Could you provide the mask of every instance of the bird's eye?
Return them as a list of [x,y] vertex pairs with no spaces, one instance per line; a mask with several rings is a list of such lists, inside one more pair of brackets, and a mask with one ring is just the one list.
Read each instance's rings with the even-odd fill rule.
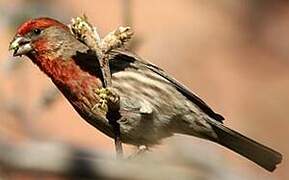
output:
[[34,29],[33,32],[34,34],[39,35],[41,32],[41,30],[39,29]]

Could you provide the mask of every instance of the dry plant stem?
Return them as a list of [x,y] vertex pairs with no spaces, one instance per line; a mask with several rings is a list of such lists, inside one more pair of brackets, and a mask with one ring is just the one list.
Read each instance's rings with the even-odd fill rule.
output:
[[[108,88],[112,86],[111,78],[111,74],[109,66],[109,52],[114,49],[121,48],[125,48],[126,42],[130,40],[133,34],[129,27],[121,27],[114,31],[110,33],[101,40],[101,39],[95,27],[90,24],[85,16],[82,17],[77,17],[72,19],[72,23],[73,24],[69,25],[71,31],[76,37],[78,39],[83,42],[92,50],[96,52],[101,69],[103,80],[104,88]],[[115,147],[118,158],[123,156],[123,150],[120,135],[120,130],[119,125],[115,116],[109,116],[108,119],[113,129],[115,136]],[[118,106],[119,102],[113,101],[116,99],[120,100],[118,96],[114,93],[109,93],[114,95],[112,102],[114,102],[114,106]],[[118,109],[114,108],[113,109],[118,111]]]
[[120,27],[113,31],[108,33],[102,40],[95,27],[92,26],[88,21],[86,16],[81,17],[72,18],[72,22],[69,26],[71,31],[76,37],[78,39],[86,44],[90,49],[95,50],[100,64],[103,77],[104,81],[104,87],[111,87],[111,75],[109,65],[109,52],[114,49],[126,49],[127,42],[132,39],[133,33],[130,27]]
[[133,34],[133,33],[129,27],[119,27],[118,29],[112,32],[111,32],[107,35],[100,41],[100,45],[102,52],[100,56],[101,61],[100,64],[102,70],[103,78],[104,76],[104,81],[106,85],[106,87],[110,87],[111,85],[111,74],[109,66],[109,52],[114,49],[121,48],[125,48],[126,42],[128,42],[131,38]]
[[99,59],[101,59],[100,63],[101,62],[100,64],[103,77],[104,83],[104,87],[111,87],[112,84],[111,79],[111,74],[109,66],[109,59],[108,55],[104,54],[106,55],[104,55]]
[[100,63],[105,84],[109,87],[111,86],[111,75],[109,65],[109,51],[119,48],[125,48],[126,42],[130,40],[133,34],[130,28],[128,27],[119,27],[118,29],[112,32],[111,32],[102,39],[100,43],[101,43],[100,46],[102,50],[101,58],[101,63]]
[[92,26],[87,20],[86,16],[82,16],[84,17],[77,17],[72,19],[72,24],[70,25],[70,29],[72,33],[76,36],[76,38],[85,43],[88,47],[96,52],[101,69],[103,77],[104,83],[104,87],[108,87],[111,86],[111,76],[107,58],[104,54],[100,45],[101,45],[101,40],[99,35],[95,27]]

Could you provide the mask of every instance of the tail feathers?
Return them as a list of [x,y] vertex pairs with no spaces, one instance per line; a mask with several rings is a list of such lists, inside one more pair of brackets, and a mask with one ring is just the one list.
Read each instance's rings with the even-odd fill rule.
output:
[[217,134],[218,138],[216,142],[228,148],[245,157],[259,165],[265,169],[272,172],[276,167],[277,164],[281,163],[282,157],[282,155],[274,150],[250,139],[239,133],[226,127],[220,123],[213,120],[209,120],[208,122],[212,127],[216,134]]

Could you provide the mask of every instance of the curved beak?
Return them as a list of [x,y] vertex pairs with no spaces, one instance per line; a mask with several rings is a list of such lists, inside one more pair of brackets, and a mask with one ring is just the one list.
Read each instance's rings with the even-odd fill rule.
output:
[[31,43],[30,45],[31,40],[25,37],[19,36],[17,34],[17,37],[16,35],[12,41],[9,46],[9,50],[12,50],[13,52],[13,56],[19,56],[24,55],[31,51],[32,49]]

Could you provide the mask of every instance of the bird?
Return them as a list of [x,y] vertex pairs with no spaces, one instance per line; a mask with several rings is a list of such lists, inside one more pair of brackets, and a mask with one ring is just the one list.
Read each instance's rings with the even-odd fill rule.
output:
[[[224,125],[224,117],[214,111],[201,99],[188,88],[179,82],[162,69],[146,60],[141,58],[135,54],[126,50],[119,50],[115,49],[110,52],[109,66],[112,76],[112,83],[111,90],[119,96],[119,112],[120,118],[116,121],[119,124],[121,141],[130,145],[151,147],[161,143],[162,139],[169,137],[175,134],[183,134],[198,137],[216,143],[225,147],[256,163],[258,165],[267,170],[272,172],[282,160],[282,154],[245,136],[238,132]],[[103,90],[103,85],[102,76],[96,54],[70,32],[69,27],[57,20],[46,17],[41,17],[28,20],[19,26],[14,37],[8,48],[13,51],[13,56],[20,56],[25,55],[48,76],[82,118],[97,129],[103,133],[110,137],[114,136],[112,128],[108,120],[101,110],[95,107],[103,101],[101,94]]]

